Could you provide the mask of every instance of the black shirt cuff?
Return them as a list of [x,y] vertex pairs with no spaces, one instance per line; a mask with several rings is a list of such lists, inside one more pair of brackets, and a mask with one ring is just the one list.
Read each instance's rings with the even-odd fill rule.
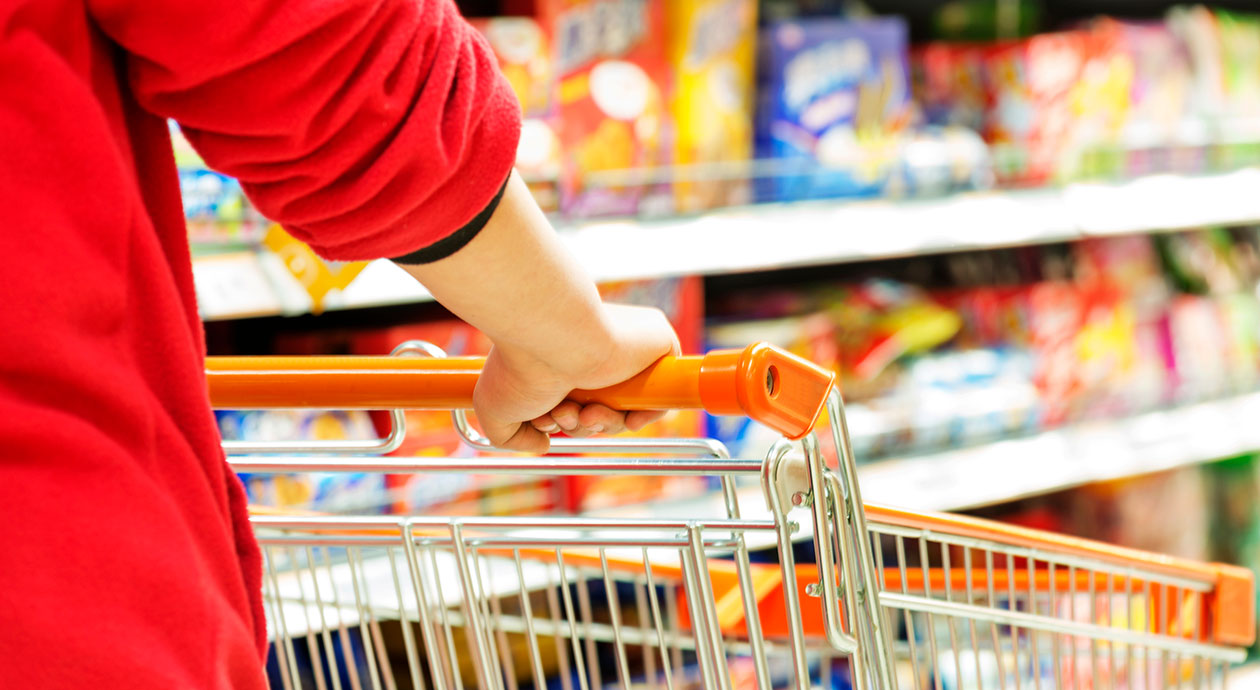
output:
[[396,263],[416,265],[431,263],[448,257],[468,244],[486,224],[500,203],[508,182],[511,178],[510,174],[496,194],[484,208],[466,224],[447,236],[430,245],[405,255],[391,259]]

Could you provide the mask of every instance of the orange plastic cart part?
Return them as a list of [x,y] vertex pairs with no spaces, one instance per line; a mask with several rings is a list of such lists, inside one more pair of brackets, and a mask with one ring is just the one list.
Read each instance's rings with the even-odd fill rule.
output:
[[[443,410],[472,408],[472,394],[485,359],[460,357],[441,358],[338,356],[276,357],[207,357],[206,372],[212,406],[230,409],[294,408],[351,409],[392,409],[397,408]],[[795,440],[812,431],[834,382],[834,373],[763,342],[740,350],[717,350],[702,356],[665,357],[628,381],[599,390],[575,390],[568,397],[582,403],[598,402],[622,410],[704,409],[714,414],[746,415]]]

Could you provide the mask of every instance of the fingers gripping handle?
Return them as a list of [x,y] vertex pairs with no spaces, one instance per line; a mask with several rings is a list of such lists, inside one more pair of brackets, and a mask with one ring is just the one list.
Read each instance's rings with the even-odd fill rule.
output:
[[[483,358],[357,357],[209,357],[206,368],[211,404],[218,408],[436,409],[466,409],[472,406],[472,394],[484,362]],[[834,373],[767,344],[754,344],[742,350],[717,350],[702,356],[665,357],[628,381],[600,390],[575,390],[568,397],[582,403],[598,402],[623,410],[703,409],[720,415],[745,415],[795,439],[811,432],[834,382]]]

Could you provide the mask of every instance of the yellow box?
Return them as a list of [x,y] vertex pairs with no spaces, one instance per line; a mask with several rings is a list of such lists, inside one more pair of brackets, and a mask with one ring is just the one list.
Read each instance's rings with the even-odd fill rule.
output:
[[676,158],[680,168],[674,184],[676,202],[679,212],[694,212],[717,206],[746,203],[751,199],[748,169],[739,167],[751,159],[755,86],[755,54],[757,0],[690,0],[667,3],[668,55],[676,80],[671,107],[676,125]]

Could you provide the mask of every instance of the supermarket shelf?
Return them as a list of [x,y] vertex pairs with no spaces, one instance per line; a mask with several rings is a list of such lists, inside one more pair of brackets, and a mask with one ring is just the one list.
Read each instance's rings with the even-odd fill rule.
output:
[[980,507],[1096,482],[1147,474],[1216,460],[1260,449],[1260,392],[1147,413],[1119,420],[1084,423],[1023,438],[911,458],[883,460],[859,468],[863,496],[866,501],[927,510],[955,510]]
[[[597,280],[604,282],[632,279],[748,272],[957,251],[1059,242],[1094,236],[1260,222],[1260,168],[1248,168],[1228,173],[1198,176],[1156,175],[1116,184],[1073,184],[1060,189],[978,192],[934,200],[827,201],[761,205],[720,210],[696,217],[654,221],[621,220],[592,222],[561,228],[563,241]],[[328,297],[326,308],[341,309],[421,302],[432,298],[401,269],[384,260],[372,263],[340,293]],[[225,296],[202,310],[208,320],[260,313],[259,297],[253,288],[225,288],[209,281],[231,280],[229,271],[199,271],[199,292]],[[274,288],[281,306],[270,313],[297,314],[309,310],[309,302],[293,298],[293,287],[280,280]],[[238,309],[229,296],[240,294],[243,301]]]
[[[1130,477],[1204,463],[1260,449],[1260,393],[1249,394],[1136,415],[1125,419],[1083,423],[1030,436],[968,448],[908,457],[880,460],[858,466],[860,486],[864,502],[928,511],[954,511],[992,505],[1096,482]],[[659,517],[712,516],[724,514],[719,495],[671,501],[599,511],[600,516],[643,516],[647,514]],[[769,517],[759,485],[739,489],[741,509],[745,518],[760,519]],[[806,528],[797,537],[809,536]]]

